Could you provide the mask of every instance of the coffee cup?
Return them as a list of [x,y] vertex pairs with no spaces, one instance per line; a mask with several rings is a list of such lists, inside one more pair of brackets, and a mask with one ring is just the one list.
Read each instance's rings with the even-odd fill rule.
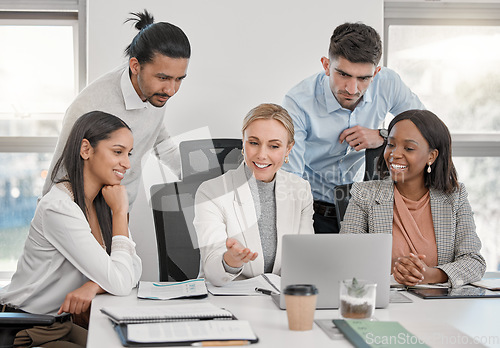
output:
[[285,296],[286,309],[287,313],[289,328],[290,330],[299,331],[304,331],[312,329],[317,298],[318,290],[314,285],[308,284],[294,284],[286,287],[283,292]]

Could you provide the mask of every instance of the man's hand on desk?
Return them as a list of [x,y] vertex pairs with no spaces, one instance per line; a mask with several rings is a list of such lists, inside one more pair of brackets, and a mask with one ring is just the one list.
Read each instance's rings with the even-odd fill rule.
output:
[[341,144],[345,141],[353,148],[357,151],[369,148],[377,148],[383,144],[384,140],[380,135],[379,129],[375,129],[375,130],[359,126],[355,126],[350,128],[346,129],[340,134],[339,141]]

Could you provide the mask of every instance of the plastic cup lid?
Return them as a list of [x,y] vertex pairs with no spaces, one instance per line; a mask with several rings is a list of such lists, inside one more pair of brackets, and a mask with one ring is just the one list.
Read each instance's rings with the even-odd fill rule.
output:
[[294,284],[287,286],[284,290],[284,294],[287,295],[294,295],[303,296],[314,295],[318,294],[318,290],[315,285],[309,284]]

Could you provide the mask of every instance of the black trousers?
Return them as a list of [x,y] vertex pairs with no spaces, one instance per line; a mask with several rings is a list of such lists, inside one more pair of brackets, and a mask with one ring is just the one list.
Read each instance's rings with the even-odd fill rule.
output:
[[328,233],[339,233],[339,227],[336,216],[332,216],[326,217],[317,213],[314,213],[313,218],[314,222],[313,225],[315,233],[315,234]]

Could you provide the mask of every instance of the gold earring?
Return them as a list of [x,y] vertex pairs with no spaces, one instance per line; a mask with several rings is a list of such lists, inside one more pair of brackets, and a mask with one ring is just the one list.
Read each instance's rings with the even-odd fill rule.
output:
[[429,162],[428,164],[427,173],[429,173],[430,174],[432,170],[431,168],[431,164],[433,163]]
[[285,156],[284,161],[286,163],[290,162],[289,161],[289,160],[288,156]]
[[244,155],[244,149],[242,149],[241,152],[242,155]]

